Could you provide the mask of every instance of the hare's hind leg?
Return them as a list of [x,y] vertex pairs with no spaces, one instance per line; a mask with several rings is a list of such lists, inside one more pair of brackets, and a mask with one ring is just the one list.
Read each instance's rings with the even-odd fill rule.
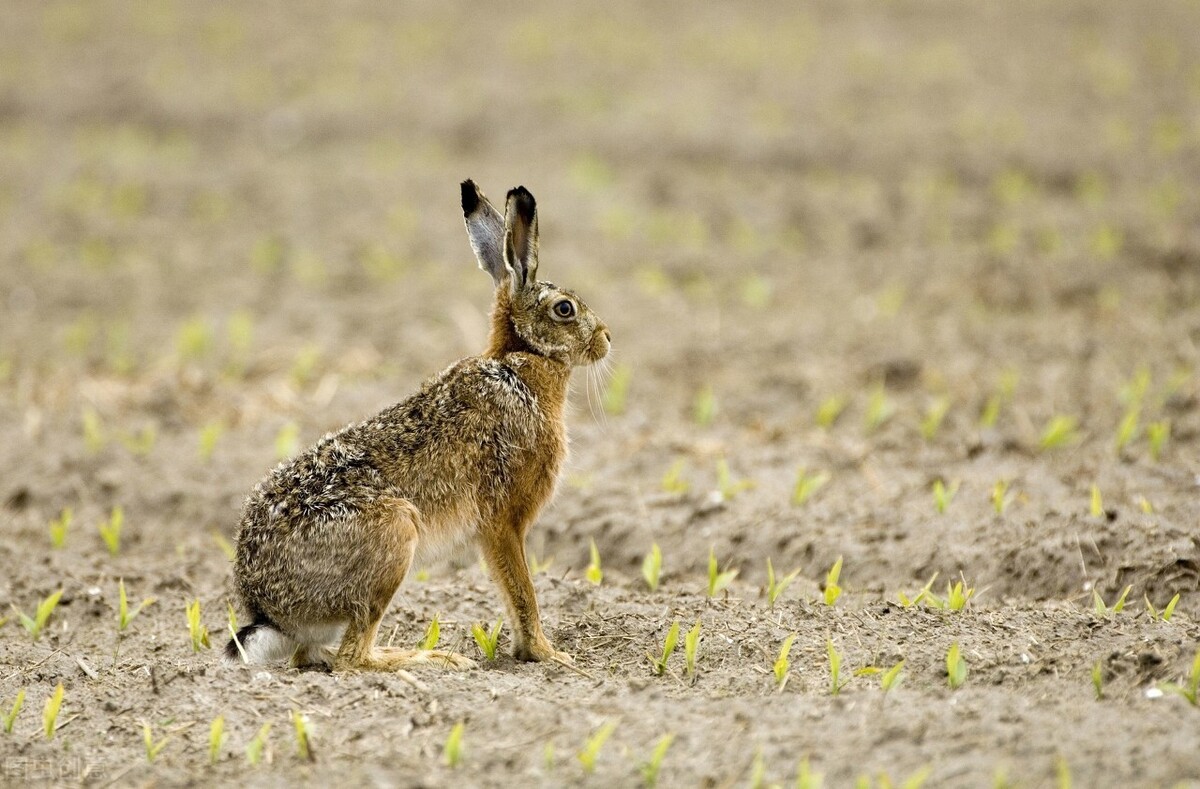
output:
[[454,653],[430,650],[401,650],[375,646],[379,627],[390,601],[406,575],[415,553],[419,513],[411,503],[402,499],[389,499],[377,509],[378,529],[371,531],[382,535],[379,546],[372,546],[375,559],[362,569],[367,598],[349,620],[333,662],[333,671],[360,670],[390,671],[418,665],[438,665],[451,668],[467,668],[473,665],[472,661]]

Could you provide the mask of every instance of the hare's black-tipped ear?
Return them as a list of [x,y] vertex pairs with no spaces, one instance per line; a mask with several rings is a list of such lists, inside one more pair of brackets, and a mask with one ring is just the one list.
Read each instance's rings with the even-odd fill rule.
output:
[[538,229],[536,207],[536,202],[532,194],[522,185],[509,191],[506,205],[504,247],[504,261],[510,273],[514,290],[520,290],[535,282],[538,263]]
[[507,273],[504,258],[505,220],[487,199],[472,180],[468,179],[461,184],[461,197],[465,224],[471,246],[477,257],[479,266],[492,277],[495,284],[499,285]]

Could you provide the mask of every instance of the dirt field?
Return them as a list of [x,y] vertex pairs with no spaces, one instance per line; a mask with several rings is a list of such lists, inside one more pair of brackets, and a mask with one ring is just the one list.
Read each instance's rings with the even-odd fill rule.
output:
[[[637,786],[656,742],[673,732],[659,775],[663,787],[793,785],[802,758],[830,785],[1127,786],[1200,785],[1200,710],[1159,684],[1184,683],[1200,644],[1200,191],[1200,5],[1195,2],[848,2],[724,4],[580,3],[533,8],[476,4],[154,3],[11,3],[0,32],[0,617],[0,714],[28,692],[11,734],[0,733],[0,783]],[[475,267],[458,210],[458,182],[471,176],[494,197],[522,182],[540,199],[543,277],[577,290],[613,329],[612,376],[580,369],[572,392],[572,468],[530,539],[547,630],[580,670],[499,659],[464,674],[348,675],[220,666],[216,650],[191,651],[184,607],[196,598],[216,648],[224,644],[232,585],[227,557],[245,494],[279,457],[405,396],[426,376],[483,347],[490,280]],[[412,645],[438,615],[442,643],[481,659],[469,629],[500,614],[499,597],[473,557],[409,577],[385,621],[383,639]],[[674,621],[702,626],[694,678],[685,676],[683,643],[659,677],[649,661]],[[937,572],[936,595],[961,578],[975,593],[963,611],[903,605]],[[63,598],[37,641],[18,622],[58,588]],[[765,594],[767,561],[800,575],[771,607]],[[60,682],[66,691],[53,740],[42,735],[42,704]],[[707,596],[709,548],[738,578],[714,597]],[[134,601],[157,599],[118,633],[118,579]],[[576,754],[608,723],[616,725],[588,775]],[[640,567],[653,542],[663,551],[661,586],[649,592]],[[125,513],[116,556],[98,533],[115,505]],[[969,669],[961,688],[948,687],[946,653],[956,643]],[[831,608],[821,599],[827,571],[842,556],[841,596]],[[314,761],[298,758],[292,713],[307,717]],[[898,687],[854,671],[904,662]],[[460,763],[448,767],[443,748],[455,723],[463,722]],[[791,633],[790,675],[780,691],[772,667]],[[52,549],[50,521],[72,508],[64,545]],[[840,694],[832,694],[827,640],[842,656]],[[270,723],[260,763],[247,765],[246,745]],[[585,580],[592,538],[602,559],[603,583]],[[1110,606],[1131,586],[1124,612],[1096,614],[1093,591]],[[226,735],[210,765],[209,726],[220,715]],[[797,504],[798,471],[826,482]],[[147,762],[142,723],[166,746]],[[1180,594],[1168,623],[1146,611]],[[1056,416],[1076,423],[1043,442]],[[933,487],[955,493],[939,514]]]

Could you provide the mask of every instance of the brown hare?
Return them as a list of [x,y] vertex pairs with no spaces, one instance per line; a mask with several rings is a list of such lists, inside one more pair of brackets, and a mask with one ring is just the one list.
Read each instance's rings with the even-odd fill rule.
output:
[[415,394],[366,421],[345,427],[275,469],[250,493],[242,519],[234,571],[237,590],[250,619],[224,649],[228,661],[262,662],[290,657],[294,666],[326,664],[334,670],[393,670],[423,663],[465,669],[473,661],[452,652],[377,647],[377,630],[389,604],[416,557],[422,562],[474,544],[480,549],[508,607],[515,658],[528,661],[569,660],[544,635],[525,551],[525,535],[552,493],[568,451],[564,411],[571,368],[600,361],[611,348],[608,328],[574,293],[538,279],[538,229],[535,199],[523,186],[509,191],[503,217],[469,179],[460,186],[468,238],[481,266],[496,284],[488,345],[484,354],[459,361],[425,383]]

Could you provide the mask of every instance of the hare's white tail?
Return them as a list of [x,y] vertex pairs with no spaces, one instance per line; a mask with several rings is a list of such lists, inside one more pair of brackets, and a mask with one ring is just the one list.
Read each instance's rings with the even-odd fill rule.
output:
[[267,663],[286,659],[296,651],[297,643],[268,622],[257,622],[241,628],[224,648],[224,662],[229,665]]

